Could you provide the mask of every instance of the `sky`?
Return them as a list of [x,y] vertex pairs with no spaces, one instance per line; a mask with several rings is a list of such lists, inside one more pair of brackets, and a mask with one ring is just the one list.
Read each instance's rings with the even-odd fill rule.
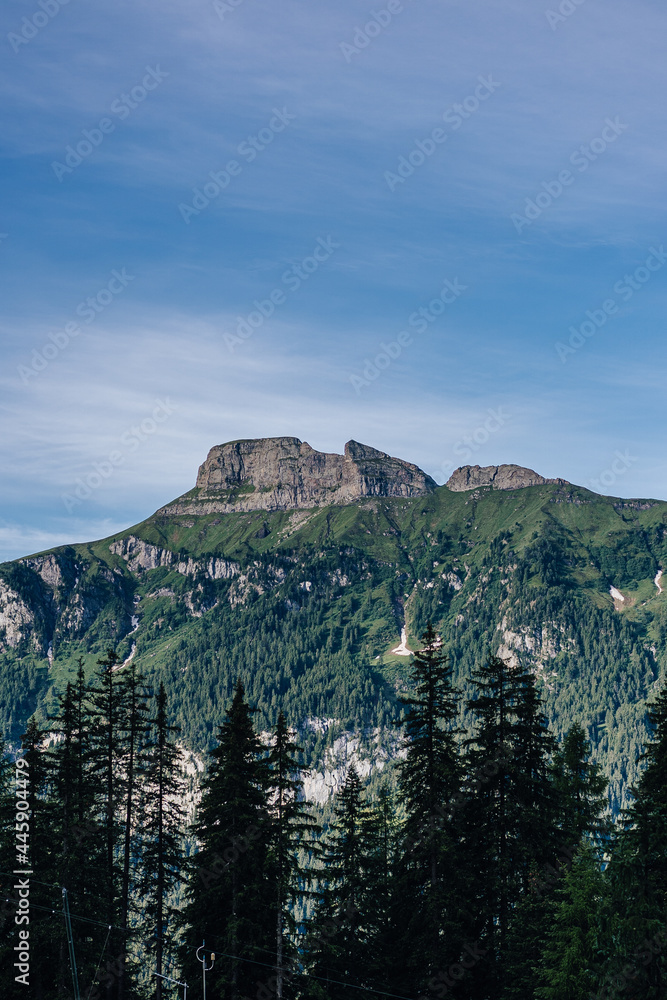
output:
[[5,0],[0,18],[2,108],[0,242],[0,561],[68,542],[93,540],[138,522],[194,485],[198,467],[212,446],[233,439],[290,435],[337,453],[352,438],[417,464],[442,484],[458,465],[518,463],[613,496],[667,498],[667,466],[663,412],[667,363],[666,8],[657,0],[361,0],[90,0]]

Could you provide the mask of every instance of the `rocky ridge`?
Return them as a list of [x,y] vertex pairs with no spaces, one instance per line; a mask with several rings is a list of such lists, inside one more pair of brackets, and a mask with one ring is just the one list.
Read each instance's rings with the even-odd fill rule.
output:
[[226,513],[257,510],[271,511],[348,504],[365,497],[416,497],[428,494],[437,488],[436,482],[415,465],[354,441],[347,442],[343,455],[320,452],[295,437],[280,437],[236,441],[213,447],[198,472],[195,491],[185,495],[157,512],[162,515]]
[[476,466],[463,466],[456,470],[445,485],[451,491],[460,492],[472,490],[479,487],[491,487],[498,490],[508,490],[548,484],[559,485],[570,485],[567,480],[559,478],[546,478],[530,469],[510,464],[484,467]]

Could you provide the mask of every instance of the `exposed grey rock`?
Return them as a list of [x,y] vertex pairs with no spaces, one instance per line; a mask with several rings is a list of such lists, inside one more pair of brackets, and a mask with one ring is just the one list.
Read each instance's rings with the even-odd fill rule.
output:
[[468,491],[478,487],[490,487],[500,490],[509,490],[544,484],[570,485],[566,480],[559,478],[551,479],[543,477],[530,469],[510,464],[484,467],[477,466],[464,466],[456,470],[445,485],[449,490],[459,492]]
[[62,587],[64,582],[61,567],[55,555],[50,553],[49,555],[36,557],[29,559],[22,560],[23,564],[28,566],[36,571],[48,587],[55,588]]
[[137,572],[170,566],[178,573],[185,576],[194,576],[204,571],[211,580],[230,579],[239,574],[239,565],[230,561],[219,558],[197,559],[190,557],[186,560],[179,560],[174,552],[148,543],[131,535],[111,543],[109,547],[111,552],[122,557],[126,561],[130,572]]
[[0,580],[0,653],[9,648],[15,648],[26,638],[32,634],[35,620],[34,613],[17,592]]
[[256,510],[281,510],[350,503],[365,497],[415,497],[425,495],[437,488],[437,483],[416,466],[354,441],[346,443],[344,455],[319,452],[293,436],[235,441],[214,447],[198,471],[196,496],[186,495],[160,510],[160,514],[194,514],[225,513]]

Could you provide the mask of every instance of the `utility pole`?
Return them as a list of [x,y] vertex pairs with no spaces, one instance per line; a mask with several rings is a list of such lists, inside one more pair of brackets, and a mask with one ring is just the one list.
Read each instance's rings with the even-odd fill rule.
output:
[[[207,968],[206,964],[205,941],[202,944],[196,951],[197,958],[202,964],[203,988],[203,1000],[206,1000],[206,973],[212,969],[215,961],[215,953],[211,952],[210,954],[211,960],[211,965]],[[204,952],[201,958],[200,956],[200,952]]]
[[63,908],[68,946],[72,975],[74,995],[75,1000],[80,1000],[80,995],[72,931],[67,890],[63,886],[62,890],[63,902]]

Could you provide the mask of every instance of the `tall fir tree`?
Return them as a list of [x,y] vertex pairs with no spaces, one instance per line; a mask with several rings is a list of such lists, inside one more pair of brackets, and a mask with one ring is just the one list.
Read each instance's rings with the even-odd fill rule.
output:
[[404,952],[401,957],[402,972],[399,966],[391,971],[404,991],[426,990],[429,982],[460,957],[463,941],[460,907],[461,890],[457,827],[452,815],[452,806],[461,790],[462,771],[457,739],[458,694],[452,686],[452,668],[430,623],[421,638],[422,648],[415,653],[411,666],[411,695],[403,699],[408,708],[404,722],[405,756],[398,766],[398,793],[406,817],[402,833],[402,847],[396,865],[396,898],[401,914],[396,916],[403,928]]
[[565,875],[561,886],[557,889],[551,928],[539,968],[539,984],[534,994],[536,1000],[589,1000],[594,995],[600,980],[600,917],[604,888],[599,860],[591,844],[582,842],[573,860],[572,867]]
[[621,828],[615,839],[609,869],[611,904],[607,922],[607,962],[610,982],[624,981],[626,988],[645,1000],[662,1000],[667,992],[667,686],[647,709],[652,738],[648,743],[642,758],[644,769],[637,785],[633,790],[634,801],[622,817]]
[[541,867],[535,864],[522,891],[520,899],[512,913],[504,962],[505,987],[502,1000],[522,1000],[533,997],[540,983],[540,962],[552,929],[556,895],[567,875],[576,850],[601,841],[607,827],[600,817],[607,803],[603,793],[608,785],[598,765],[591,761],[591,746],[581,725],[573,723],[553,759],[549,773],[553,793],[552,800],[557,809],[556,842],[553,859]]
[[155,1000],[162,1000],[165,968],[171,969],[176,956],[173,940],[176,934],[177,912],[174,903],[174,895],[184,879],[185,857],[184,830],[185,814],[181,804],[185,793],[185,782],[181,771],[182,753],[176,741],[180,728],[169,723],[167,712],[167,694],[161,681],[156,700],[156,715],[151,721],[151,732],[144,759],[141,836],[143,844],[137,892],[144,905],[144,920],[147,932],[147,951],[155,963],[154,994]]
[[467,742],[466,800],[460,814],[464,834],[469,907],[472,911],[472,935],[484,947],[484,960],[477,963],[470,976],[474,980],[470,993],[474,999],[502,995],[506,984],[504,970],[508,960],[508,935],[513,909],[530,889],[535,873],[556,860],[556,798],[549,776],[549,757],[554,748],[531,674],[491,654],[487,663],[471,677],[478,691],[467,704],[475,722],[474,736]]
[[395,897],[395,870],[399,846],[402,842],[400,825],[397,819],[393,792],[387,783],[383,783],[380,788],[376,800],[369,804],[366,816],[362,818],[362,830],[367,858],[365,866],[366,891],[364,905],[364,918],[369,928],[369,955],[368,970],[370,981],[381,986],[390,982],[390,971],[397,965],[396,958],[400,948],[400,929],[396,924],[398,901]]
[[[245,699],[243,686],[239,680],[226,718],[219,731],[218,744],[210,753],[210,766],[203,784],[203,797],[193,832],[201,846],[192,867],[184,916],[187,924],[182,953],[183,973],[191,984],[201,982],[202,968],[195,956],[195,951],[205,940],[208,952],[218,952],[218,957],[209,976],[211,995],[237,1000],[255,995],[258,963],[266,964],[267,954],[275,954],[274,889],[268,877],[270,824],[267,796],[268,772],[265,751],[252,725],[252,711]],[[194,997],[199,995],[195,986]]]
[[[82,662],[79,661],[75,683],[68,682],[64,693],[59,699],[59,710],[51,721],[50,732],[53,740],[44,757],[50,773],[50,787],[52,798],[54,858],[53,868],[55,881],[67,890],[70,905],[79,917],[95,921],[105,901],[99,897],[98,878],[105,869],[104,841],[102,828],[97,821],[95,806],[96,801],[89,733],[90,727],[86,704],[86,685]],[[93,978],[103,939],[98,929],[91,926],[90,933],[79,937],[77,951],[78,978],[85,987]],[[58,980],[63,991],[71,976],[70,959],[65,938],[62,934],[58,959]]]
[[[117,927],[119,916],[119,882],[116,864],[116,848],[120,832],[119,815],[122,799],[122,776],[120,765],[124,751],[123,729],[124,721],[124,687],[119,671],[119,659],[114,649],[109,649],[105,657],[97,661],[98,669],[95,676],[95,681],[89,688],[91,727],[91,749],[92,773],[97,781],[99,808],[105,844],[104,872],[100,874],[98,884],[100,896],[104,896],[106,903],[103,915],[107,923]],[[120,939],[114,933],[113,950],[117,954],[122,947]],[[113,995],[113,985],[109,985],[106,992],[110,1000]]]
[[563,743],[554,756],[552,771],[552,778],[559,801],[562,846],[573,851],[584,837],[599,841],[608,833],[608,825],[601,817],[607,804],[605,793],[608,783],[602,772],[600,765],[591,760],[591,745],[581,724],[573,722],[566,734]]
[[[269,874],[274,887],[275,945],[275,1000],[284,1000],[286,974],[298,953],[297,923],[294,909],[302,906],[305,898],[311,896],[310,885],[313,877],[303,862],[306,851],[312,855],[316,848],[315,836],[321,829],[309,810],[310,806],[303,798],[302,766],[299,759],[304,750],[297,745],[281,711],[275,728],[268,762],[270,767],[268,790],[271,816]],[[294,989],[289,989],[290,995],[294,995]]]
[[318,984],[312,990],[319,997],[323,990],[330,1000],[345,1000],[349,995],[349,986],[355,990],[370,988],[372,929],[369,925],[367,908],[369,855],[365,834],[366,809],[363,800],[362,785],[356,768],[353,763],[348,769],[345,781],[335,800],[333,820],[325,838],[322,856],[323,869],[320,876],[319,900],[311,925],[308,946],[310,972]]
[[122,759],[121,764],[123,777],[121,810],[122,830],[122,863],[119,898],[119,926],[121,931],[117,986],[116,990],[117,1000],[125,1000],[128,978],[128,950],[132,899],[131,895],[132,861],[137,853],[134,844],[136,830],[139,792],[138,779],[145,765],[144,757],[146,736],[148,729],[148,709],[147,700],[151,695],[144,678],[133,659],[124,669],[121,680],[122,688],[122,716],[120,726],[122,733]]

